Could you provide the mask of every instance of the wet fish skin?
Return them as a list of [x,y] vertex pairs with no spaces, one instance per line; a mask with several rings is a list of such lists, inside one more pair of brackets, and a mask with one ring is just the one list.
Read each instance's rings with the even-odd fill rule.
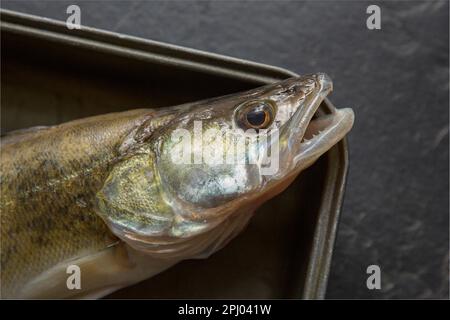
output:
[[1,154],[1,271],[2,297],[14,297],[25,283],[49,268],[63,261],[94,253],[116,243],[116,239],[93,209],[96,192],[100,189],[109,171],[111,165],[118,157],[117,145],[128,132],[152,114],[151,110],[140,110],[119,114],[111,114],[70,122],[59,126],[27,132],[2,139]]
[[[351,129],[354,114],[349,109],[335,110],[332,114],[317,121],[309,122],[321,101],[331,89],[331,82],[326,75],[318,74],[291,79],[250,91],[170,108],[153,110],[144,109],[77,120],[46,129],[21,133],[2,139],[1,154],[1,232],[2,239],[1,274],[2,297],[71,297],[99,296],[153,275],[183,259],[208,256],[222,247],[244,228],[257,207],[285,189],[296,176],[336,143]],[[205,125],[203,130],[236,124],[236,110],[249,101],[264,101],[268,99],[277,103],[276,119],[280,130],[280,170],[271,178],[260,176],[258,165],[244,165],[238,173],[235,165],[218,168],[203,164],[191,166],[175,166],[167,157],[172,132],[180,127],[192,132],[194,120],[201,120]],[[76,293],[68,291],[65,285],[65,267],[71,263],[82,263],[86,280],[82,292]],[[241,187],[231,190],[200,187],[212,177],[223,184],[224,178],[241,179],[247,177]],[[316,130],[325,132],[314,139],[312,135]],[[302,142],[304,137],[313,140]]]

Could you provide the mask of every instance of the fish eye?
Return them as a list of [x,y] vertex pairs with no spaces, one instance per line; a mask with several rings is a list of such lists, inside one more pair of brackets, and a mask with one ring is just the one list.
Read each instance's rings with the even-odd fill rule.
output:
[[272,124],[275,117],[276,110],[276,106],[274,101],[269,100],[264,100],[260,101],[250,101],[243,104],[238,108],[237,113],[237,122],[239,126],[243,129],[256,129],[256,130],[269,128],[268,127]]

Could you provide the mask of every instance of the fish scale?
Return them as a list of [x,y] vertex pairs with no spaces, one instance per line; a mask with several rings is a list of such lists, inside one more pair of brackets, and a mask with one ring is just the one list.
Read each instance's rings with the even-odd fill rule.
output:
[[[118,241],[93,209],[95,193],[99,190],[109,171],[109,167],[115,159],[114,150],[117,143],[134,126],[148,116],[150,109],[96,117],[87,123],[76,121],[59,126],[27,132],[20,142],[8,142],[9,136],[2,138],[1,161],[1,246],[1,275],[2,297],[14,296],[23,284],[52,266],[65,261],[73,260],[83,255],[88,255],[103,249]],[[77,200],[83,198],[87,206],[80,206]],[[78,132],[90,132],[80,140]],[[88,154],[82,150],[96,150]],[[76,139],[76,143],[71,143],[69,139]],[[100,134],[107,129],[108,135]]]

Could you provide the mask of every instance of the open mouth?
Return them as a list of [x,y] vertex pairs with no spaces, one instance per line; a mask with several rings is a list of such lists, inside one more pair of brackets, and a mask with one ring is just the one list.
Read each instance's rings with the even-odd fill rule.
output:
[[337,109],[331,106],[331,110],[325,112],[320,107],[326,97],[332,90],[332,83],[330,78],[324,74],[318,74],[316,77],[319,88],[316,94],[311,101],[308,101],[301,120],[306,126],[301,139],[300,150],[307,153],[311,152],[316,153],[319,149],[322,152],[340,140],[350,129],[353,123],[354,114],[352,110],[347,108],[341,109]]
[[305,101],[305,106],[303,109],[302,121],[306,127],[303,133],[301,143],[304,143],[313,139],[322,134],[333,122],[333,114],[335,113],[335,109],[331,110],[331,113],[326,113],[320,107],[324,100],[331,92],[333,87],[331,79],[325,74],[318,74],[315,76],[317,87],[318,85],[317,92],[310,99],[310,101]]
[[350,130],[353,124],[354,116],[352,109],[348,108],[337,109],[331,106],[332,110],[328,113],[325,113],[321,110],[317,110],[309,122],[302,138],[297,155],[294,162],[305,161],[316,158],[328,150],[345,136]]
[[319,157],[330,149],[334,145],[340,141],[350,130],[353,124],[354,118],[353,112],[350,108],[338,109],[334,108],[331,104],[327,103],[327,108],[319,108],[325,99],[332,90],[332,80],[325,74],[319,74],[304,76],[314,81],[315,85],[313,91],[303,99],[294,114],[286,125],[282,127],[281,136],[286,139],[285,150],[292,156],[292,164],[297,169],[306,167],[311,164]]
[[314,145],[322,141],[338,141],[337,138],[342,138],[350,129],[353,123],[354,114],[352,110],[348,108],[338,109],[332,107],[331,112],[327,114],[320,110],[317,111],[311,119],[306,129],[301,141],[301,146],[306,147],[309,145]]
[[309,124],[308,125],[301,142],[303,143],[309,141],[313,139],[317,136],[323,133],[326,129],[328,127],[332,124],[333,120],[333,114],[323,114],[319,111],[317,111],[312,118]]

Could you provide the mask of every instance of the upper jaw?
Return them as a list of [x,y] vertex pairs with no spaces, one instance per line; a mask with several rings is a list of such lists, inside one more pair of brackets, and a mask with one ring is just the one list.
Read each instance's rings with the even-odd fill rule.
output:
[[305,76],[308,81],[314,80],[314,87],[309,94],[308,94],[300,101],[295,113],[286,125],[282,128],[281,135],[285,138],[288,143],[288,148],[292,150],[295,146],[300,144],[305,134],[311,120],[318,109],[321,103],[332,90],[332,81],[326,74],[322,73]]

